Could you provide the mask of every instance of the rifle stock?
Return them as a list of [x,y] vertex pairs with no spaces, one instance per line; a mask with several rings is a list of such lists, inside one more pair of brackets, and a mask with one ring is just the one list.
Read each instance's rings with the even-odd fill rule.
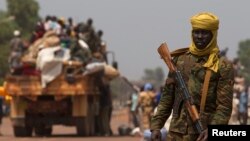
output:
[[171,73],[172,72],[176,71],[176,69],[172,62],[171,56],[167,45],[166,43],[162,43],[160,47],[158,49],[158,53],[159,53],[161,57],[167,65]]
[[193,102],[193,100],[186,86],[181,74],[179,70],[177,70],[177,69],[173,63],[172,58],[169,51],[168,47],[166,43],[162,43],[158,49],[158,53],[159,53],[161,57],[167,65],[169,69],[170,72],[174,73],[175,77],[176,82],[177,80],[178,88],[181,92],[180,94],[182,98],[184,101],[184,103],[189,115],[191,118],[193,122],[195,127],[200,134],[204,129],[201,123],[199,115],[196,107]]

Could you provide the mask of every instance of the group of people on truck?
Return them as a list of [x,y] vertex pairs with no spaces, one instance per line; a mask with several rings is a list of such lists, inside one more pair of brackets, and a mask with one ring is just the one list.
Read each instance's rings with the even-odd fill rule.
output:
[[22,39],[21,33],[18,29],[14,31],[14,37],[10,43],[11,52],[9,58],[10,69],[12,74],[19,74],[17,75],[26,74],[36,74],[38,73],[30,70],[35,68],[33,67],[27,67],[27,62],[36,61],[39,52],[46,48],[51,48],[56,46],[60,46],[60,50],[68,50],[69,54],[69,60],[74,60],[82,62],[83,66],[91,62],[96,61],[107,62],[106,51],[106,43],[101,39],[103,34],[102,30],[95,31],[93,25],[93,21],[90,17],[86,22],[79,22],[76,25],[71,17],[66,20],[65,18],[60,18],[53,16],[48,15],[44,20],[38,21],[32,34],[28,42]]
[[117,69],[108,64],[106,46],[106,42],[102,40],[103,31],[101,30],[96,31],[93,26],[93,20],[90,18],[85,22],[74,23],[73,19],[70,16],[67,20],[64,18],[59,18],[55,16],[48,16],[44,20],[38,21],[29,41],[25,41],[22,37],[22,33],[18,30],[14,30],[14,38],[10,41],[11,50],[9,58],[10,70],[11,75],[32,75],[41,76],[42,83],[42,88],[45,88],[47,83],[48,83],[61,73],[62,63],[65,61],[80,62],[82,66],[80,73],[83,75],[87,75],[90,73],[100,72],[101,75],[97,75],[99,81],[96,84],[100,91],[99,112],[99,117],[96,122],[97,124],[96,133],[100,135],[111,136],[112,132],[110,124],[112,109],[112,101],[109,83],[115,77],[119,76]]

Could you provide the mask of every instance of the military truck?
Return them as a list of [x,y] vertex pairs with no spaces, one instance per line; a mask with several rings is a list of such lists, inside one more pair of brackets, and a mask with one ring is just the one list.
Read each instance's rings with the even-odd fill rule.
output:
[[[95,120],[98,116],[99,110],[99,95],[98,84],[103,76],[109,80],[120,74],[116,70],[118,65],[114,59],[114,53],[106,50],[106,43],[101,39],[102,31],[95,32],[92,26],[92,19],[91,24],[79,23],[75,26],[64,26],[64,30],[58,35],[57,29],[52,28],[48,30],[44,31],[43,24],[37,24],[35,30],[31,36],[32,42],[24,44],[15,42],[11,48],[16,48],[19,50],[11,50],[9,61],[10,69],[10,74],[5,77],[5,84],[4,89],[12,98],[10,105],[10,117],[12,121],[14,135],[18,137],[28,136],[32,136],[33,130],[36,135],[43,136],[48,136],[52,134],[53,125],[59,124],[76,127],[77,135],[84,136],[90,136],[95,134]],[[100,62],[104,65],[102,71],[88,71],[88,64]],[[56,72],[56,77],[44,85],[44,72]],[[107,56],[110,52],[113,56],[113,66],[109,65]],[[51,77],[53,74],[47,73],[45,77]],[[49,67],[44,71],[44,66]],[[60,63],[60,71],[57,69]]]
[[76,61],[67,61],[63,63],[63,68],[61,74],[44,88],[41,87],[41,75],[8,75],[5,80],[4,90],[12,97],[11,105],[10,116],[12,122],[14,135],[17,137],[22,137],[33,136],[33,130],[36,136],[48,136],[52,134],[53,125],[57,125],[57,124],[69,126],[75,126],[76,128],[77,135],[82,136],[89,136],[94,135],[95,129],[95,117],[98,116],[98,104],[99,92],[97,87],[95,84],[98,79],[95,73],[87,75],[78,74],[77,71],[83,65]]

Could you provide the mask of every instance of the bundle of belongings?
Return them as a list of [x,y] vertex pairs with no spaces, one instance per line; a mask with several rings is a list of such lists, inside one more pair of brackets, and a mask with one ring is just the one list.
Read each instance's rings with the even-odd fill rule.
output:
[[83,74],[84,75],[86,75],[102,71],[105,77],[109,80],[111,80],[117,77],[118,75],[119,77],[119,71],[112,66],[108,64],[105,62],[94,62],[87,64],[85,68],[85,70]]
[[55,79],[61,73],[63,65],[63,62],[69,60],[70,58],[70,50],[66,48],[62,48],[60,45],[60,39],[57,34],[53,31],[49,31],[45,33],[43,37],[37,40],[29,47],[28,52],[24,55],[23,60],[23,62],[32,62],[36,64],[35,66],[36,68],[35,69],[40,71],[42,88],[45,88],[47,83],[48,83]]
[[[63,65],[64,62],[72,60],[72,59],[78,61],[82,63],[83,71],[82,70],[83,75],[86,75],[99,72],[102,71],[104,76],[110,79],[116,78],[119,74],[119,73],[116,69],[109,65],[104,62],[102,62],[88,61],[86,65],[85,63],[87,62],[81,62],[81,60],[76,60],[72,53],[72,49],[63,47],[61,45],[60,39],[55,31],[47,31],[42,38],[38,39],[34,43],[30,45],[27,51],[22,58],[22,62],[24,62],[24,64],[31,64],[23,71],[29,72],[31,72],[26,70],[30,70],[37,71],[40,73],[27,73],[25,74],[30,74],[41,75],[41,80],[42,88],[45,88],[48,83],[52,81],[62,73]],[[80,45],[78,40],[78,45],[83,46],[82,49],[86,50],[86,43],[81,43],[85,41],[80,40]],[[81,51],[77,51],[78,54]],[[83,56],[86,54],[82,54]]]

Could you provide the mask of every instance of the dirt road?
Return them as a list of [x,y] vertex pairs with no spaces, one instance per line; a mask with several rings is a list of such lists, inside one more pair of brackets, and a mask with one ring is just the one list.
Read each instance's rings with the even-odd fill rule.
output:
[[59,125],[53,126],[53,130],[52,135],[51,137],[37,137],[35,136],[27,138],[18,138],[14,137],[10,119],[6,116],[3,120],[3,123],[1,127],[3,135],[4,136],[0,136],[0,141],[141,141],[143,140],[139,137],[123,136],[118,136],[117,127],[122,124],[124,123],[128,123],[128,116],[126,112],[126,110],[122,110],[118,112],[113,112],[112,120],[111,125],[112,125],[112,129],[115,135],[111,137],[80,137],[76,136],[76,131],[75,127],[67,127]]

